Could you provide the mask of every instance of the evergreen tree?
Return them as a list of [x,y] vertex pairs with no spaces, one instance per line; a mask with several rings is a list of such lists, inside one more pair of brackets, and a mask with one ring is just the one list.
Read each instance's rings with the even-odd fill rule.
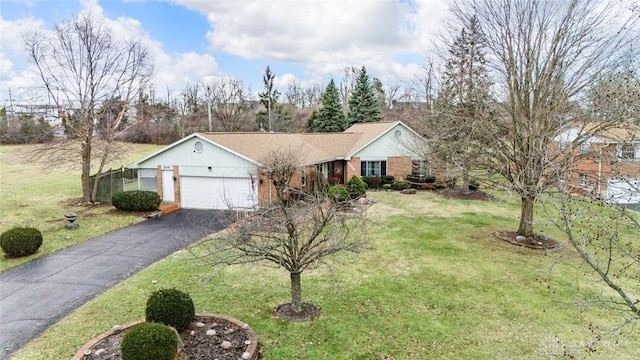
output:
[[347,117],[347,127],[348,127],[356,123],[373,122],[381,121],[382,119],[377,97],[368,75],[364,66],[363,66],[359,73],[359,75],[354,89],[349,100],[349,111]]
[[311,125],[311,130],[314,132],[342,132],[345,128],[345,116],[343,112],[338,90],[333,79],[331,79],[321,98],[322,106],[314,115]]
[[274,88],[274,82],[275,74],[271,71],[269,66],[267,66],[263,79],[265,87],[265,92],[259,94],[260,102],[264,107],[265,110],[262,110],[256,114],[256,119],[261,130],[272,131],[277,131],[284,132],[290,130],[292,123],[291,116],[284,105],[279,103],[278,99],[281,93]]
[[463,178],[463,192],[469,192],[469,169],[478,162],[485,147],[480,145],[486,137],[483,131],[483,125],[489,115],[490,93],[491,83],[489,79],[483,49],[485,41],[476,17],[472,17],[449,46],[449,56],[445,64],[442,86],[436,104],[437,116],[432,144],[435,152],[453,173],[452,176],[459,175]]

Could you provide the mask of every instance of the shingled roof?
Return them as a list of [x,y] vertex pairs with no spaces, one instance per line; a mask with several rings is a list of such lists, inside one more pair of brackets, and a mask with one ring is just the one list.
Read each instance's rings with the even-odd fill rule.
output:
[[375,140],[401,122],[396,122],[383,122],[355,124],[342,133],[276,133],[254,132],[204,133],[198,133],[198,135],[222,146],[245,157],[259,162],[271,153],[276,150],[285,148],[302,155],[302,161],[306,164],[313,164],[340,159],[349,158],[358,151]]

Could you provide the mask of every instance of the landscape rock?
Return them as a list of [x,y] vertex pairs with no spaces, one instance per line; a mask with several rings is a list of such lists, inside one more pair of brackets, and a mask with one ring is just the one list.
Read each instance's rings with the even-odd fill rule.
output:
[[228,341],[224,341],[221,343],[221,347],[224,349],[228,349],[232,347],[232,344]]
[[526,240],[527,240],[525,236],[519,235],[515,237],[515,240],[518,242],[526,242]]
[[413,188],[409,189],[404,189],[399,192],[402,194],[415,194],[417,193],[416,189],[412,189]]

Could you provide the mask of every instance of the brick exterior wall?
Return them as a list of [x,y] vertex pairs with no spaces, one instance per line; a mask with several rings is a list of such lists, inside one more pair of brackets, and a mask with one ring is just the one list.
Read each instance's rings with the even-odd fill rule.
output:
[[[573,156],[578,158],[573,165],[572,169],[565,176],[565,183],[567,190],[579,193],[597,195],[606,195],[608,180],[612,178],[619,177],[638,179],[640,178],[640,159],[624,160],[626,159],[618,159],[618,150],[616,144],[602,145],[604,144],[591,144],[588,149],[588,152],[581,157],[581,149],[574,150]],[[580,180],[582,174],[586,179],[586,184],[581,184]]]
[[181,202],[180,180],[179,170],[179,166],[175,165],[173,167],[173,175],[175,179],[174,182],[174,195],[175,203],[180,204]]
[[346,163],[345,176],[345,183],[347,183],[354,175],[360,177],[361,171],[361,163],[360,158],[356,157],[354,157]]
[[386,170],[387,175],[392,175],[396,179],[400,180],[405,179],[406,176],[412,174],[412,160],[407,157],[389,157],[387,160],[387,172]]

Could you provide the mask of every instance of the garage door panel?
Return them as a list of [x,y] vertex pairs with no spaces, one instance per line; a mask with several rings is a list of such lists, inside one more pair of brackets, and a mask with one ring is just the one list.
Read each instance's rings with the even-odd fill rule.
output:
[[257,202],[257,198],[252,188],[252,184],[250,178],[226,178],[204,177],[196,177],[182,176],[180,188],[181,198],[181,207],[185,208],[202,209],[217,209],[240,208],[247,208],[255,206]]
[[640,204],[640,180],[636,179],[609,179],[607,186],[607,198],[610,202],[622,204]]

